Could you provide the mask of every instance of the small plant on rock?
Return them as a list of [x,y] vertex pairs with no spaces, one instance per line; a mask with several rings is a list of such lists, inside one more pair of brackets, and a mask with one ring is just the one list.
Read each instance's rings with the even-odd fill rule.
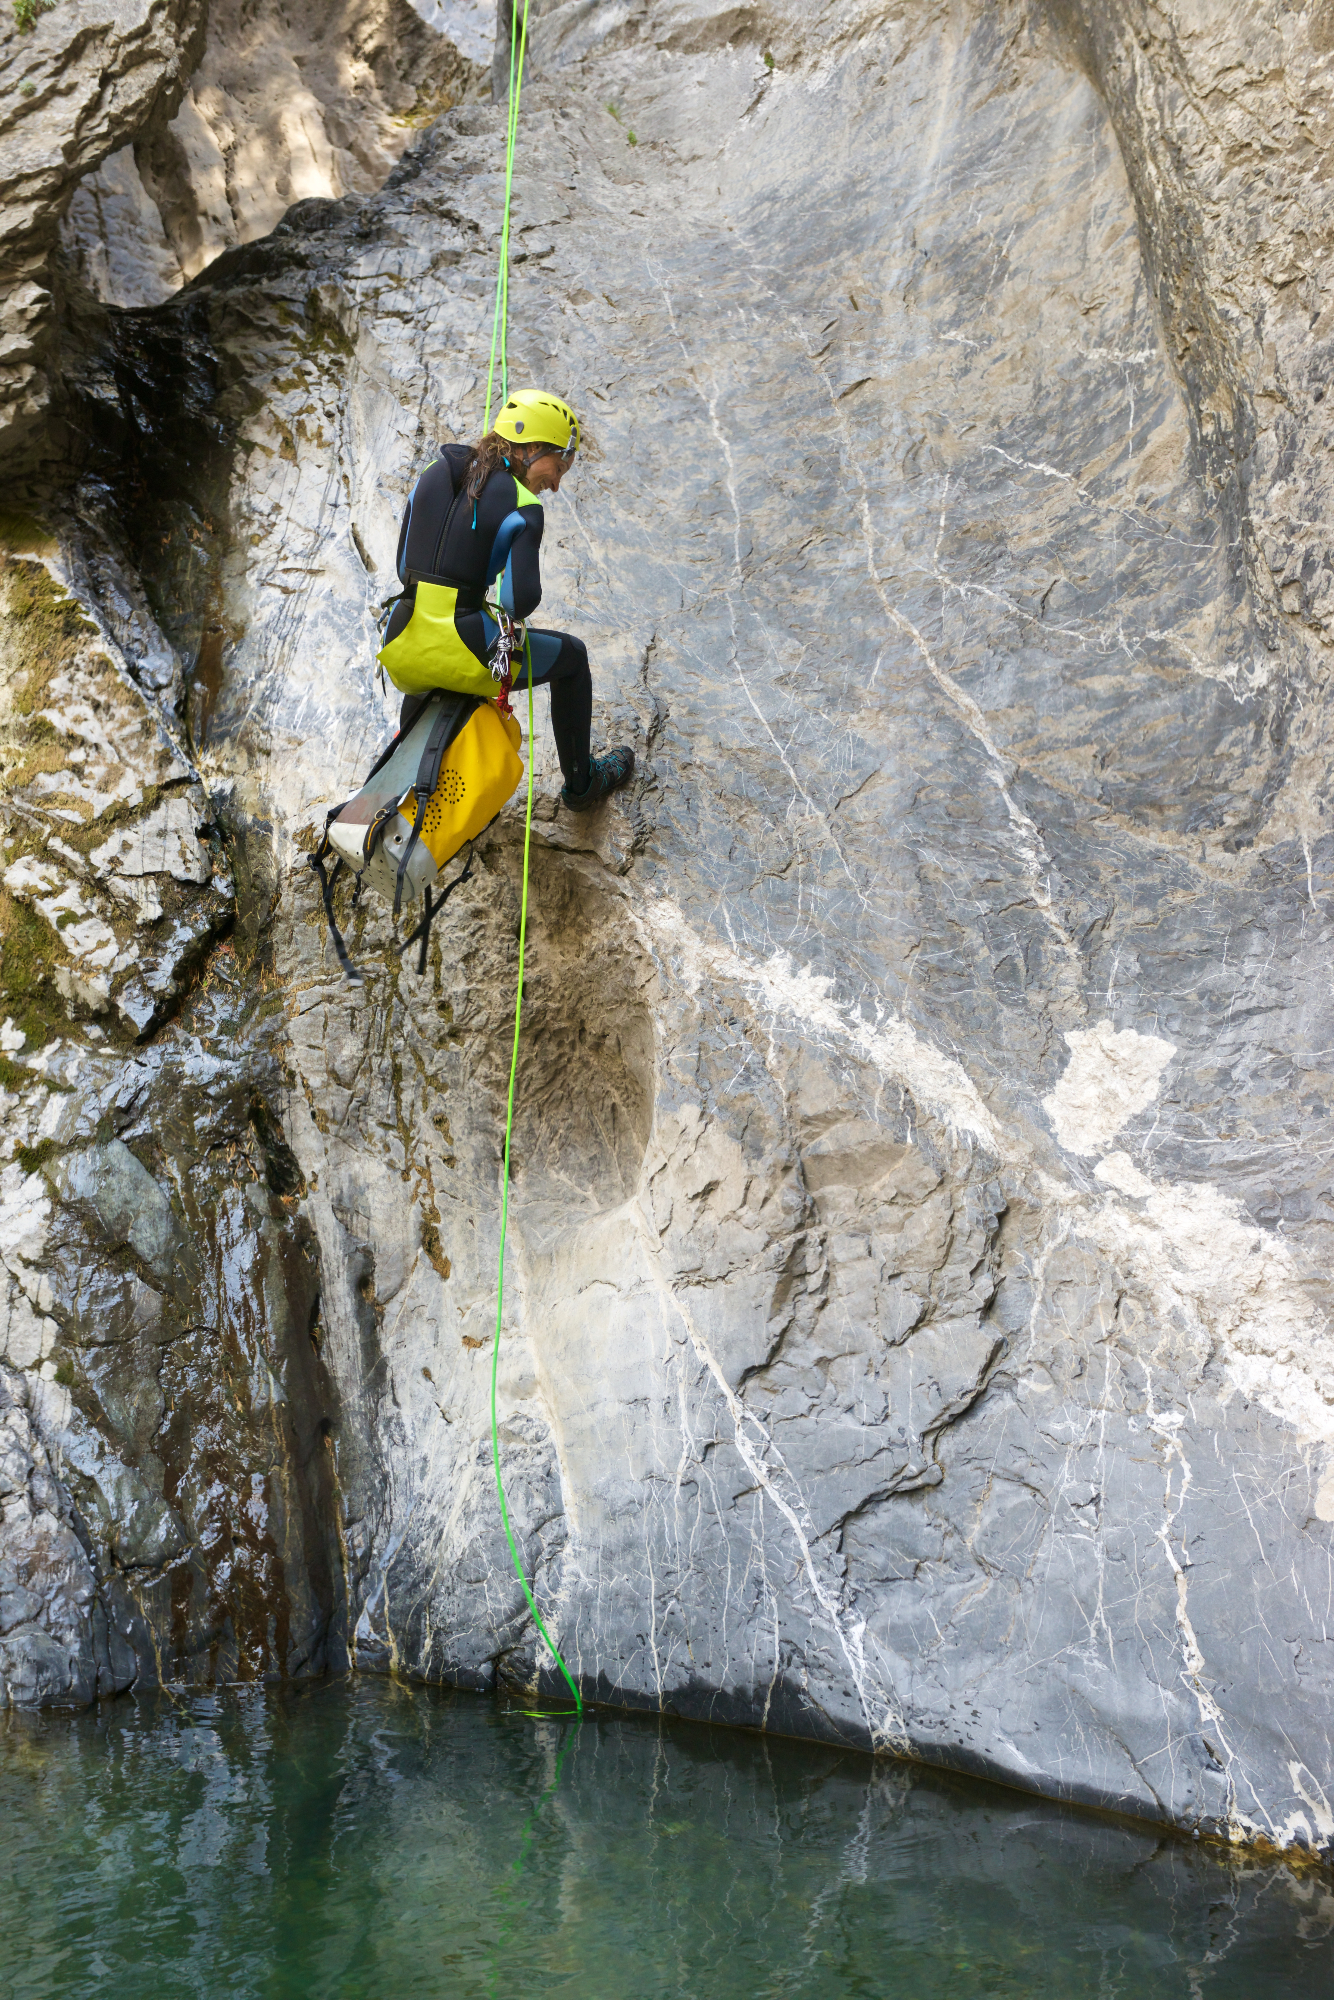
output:
[[31,32],[35,27],[39,15],[53,9],[56,0],[13,0],[13,11],[15,21],[19,32]]

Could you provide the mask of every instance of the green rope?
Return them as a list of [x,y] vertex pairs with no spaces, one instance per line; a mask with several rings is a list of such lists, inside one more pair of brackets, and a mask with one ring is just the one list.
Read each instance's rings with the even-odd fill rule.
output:
[[518,0],[512,0],[505,187],[500,259],[497,277],[490,362],[488,372],[483,434],[489,431],[495,366],[498,352],[501,366],[501,405],[508,399],[507,355],[508,265],[514,151],[516,140],[529,8],[529,0],[525,0],[516,56],[515,27],[519,25]]
[[[514,1130],[514,1079],[518,1073],[518,1030],[524,1009],[524,951],[528,945],[528,851],[532,842],[532,644],[524,639],[524,653],[528,659],[528,809],[524,815],[524,890],[518,918],[518,987],[514,993],[514,1047],[510,1052],[510,1087],[504,1108],[504,1182],[500,1199],[500,1255],[496,1261],[496,1330],[490,1372],[490,1439],[502,1520],[514,1567],[539,1631],[569,1687],[577,1714],[584,1715],[584,1702],[532,1596],[514,1537],[500,1471],[500,1423],[496,1417],[496,1385],[500,1376],[500,1326],[504,1309],[504,1241],[510,1227],[510,1139]],[[528,45],[528,0],[524,0],[524,17],[516,51],[513,32],[518,24],[518,0],[511,0],[515,10],[510,21],[510,98],[504,150],[504,223],[500,232],[500,269],[496,275],[496,311],[492,317],[492,343],[486,382],[486,415],[482,421],[482,435],[490,430],[490,401],[496,370],[496,347],[500,352],[500,398],[507,401],[511,383],[506,356],[506,328],[510,314],[510,195],[514,186],[514,141],[518,135],[518,100],[524,79],[524,51]]]
[[525,956],[533,786],[533,694],[531,644],[525,640],[528,675],[528,763],[518,973],[512,1051],[508,1085],[503,1161],[502,1211],[497,1284],[497,1311],[491,1386],[491,1421],[494,1468],[503,1524],[516,1573],[537,1627],[572,1693],[580,1717],[583,1707],[580,1692],[542,1619],[529,1586],[514,1537],[501,1474],[498,1438],[497,1393],[503,1302],[503,1267],[507,1230],[512,1128],[520,1031]]

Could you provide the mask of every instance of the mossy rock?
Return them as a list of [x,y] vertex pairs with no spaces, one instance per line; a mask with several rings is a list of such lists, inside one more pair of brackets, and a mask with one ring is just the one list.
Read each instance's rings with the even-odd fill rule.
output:
[[66,1010],[54,982],[55,966],[65,958],[54,932],[38,913],[0,889],[0,1012],[9,1014],[24,1033],[30,1046],[38,1047],[66,1026]]
[[42,560],[0,552],[0,638],[5,676],[12,686],[12,705],[18,715],[31,718],[42,705],[51,681],[60,668],[73,661],[97,629],[75,600],[52,579]]
[[9,556],[51,557],[56,554],[58,545],[56,539],[44,522],[37,517],[26,512],[0,508],[0,551]]

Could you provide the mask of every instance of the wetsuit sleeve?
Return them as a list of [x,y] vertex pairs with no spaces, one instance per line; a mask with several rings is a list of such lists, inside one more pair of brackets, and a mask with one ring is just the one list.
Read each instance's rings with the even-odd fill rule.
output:
[[527,620],[541,602],[540,553],[544,517],[541,505],[527,505],[515,511],[521,523],[515,532],[507,554],[499,594],[499,603],[510,616],[520,620]]

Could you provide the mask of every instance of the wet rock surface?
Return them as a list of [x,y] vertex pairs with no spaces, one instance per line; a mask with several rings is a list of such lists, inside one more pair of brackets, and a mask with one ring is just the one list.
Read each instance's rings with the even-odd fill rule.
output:
[[[589,449],[547,516],[543,621],[588,638],[602,740],[635,742],[636,785],[589,821],[567,817],[539,694],[526,1023],[513,1160],[499,1438],[512,1519],[542,1613],[590,1695],[898,1752],[1233,1838],[1327,1847],[1333,1837],[1327,1615],[1334,1510],[1334,1349],[1328,1327],[1327,833],[1320,435],[1291,392],[1297,364],[1319,377],[1320,180],[1267,211],[1267,259],[1231,260],[1254,175],[1178,146],[1174,90],[1207,107],[1240,64],[1255,137],[1283,151],[1327,57],[1312,25],[1278,83],[1221,8],[1111,9],[856,7],[538,9],[516,185],[511,371],[556,385],[588,419]],[[40,829],[12,844],[15,904],[70,941],[58,1053],[20,1056],[5,1255],[45,1334],[19,1315],[20,1369],[69,1401],[32,1421],[104,1574],[123,1534],[143,1627],[193,1672],[299,1670],[349,1642],[358,1664],[474,1685],[553,1683],[508,1560],[489,1462],[503,1099],[517,949],[522,820],[511,806],[437,923],[424,976],[396,955],[386,906],[339,907],[367,984],[349,990],[333,957],[303,850],[393,728],[372,660],[404,496],[438,441],[478,431],[501,199],[503,108],[469,103],[420,133],[380,194],[301,204],[153,315],[108,315],[80,366],[88,470],[62,503],[67,563],[142,715],[160,715],[184,771],[96,835],[106,894],[60,862],[59,800],[85,824],[100,798],[15,787]],[[114,968],[139,917],[164,941],[221,891],[236,894],[234,941],[207,943],[161,1017],[143,963]],[[154,470],[197,539],[131,519]],[[1277,536],[1282,481],[1302,498],[1310,579]],[[266,1481],[267,1549],[239,1521],[247,1469]],[[1251,334],[1260,297],[1287,341],[1257,375]],[[170,437],[143,390],[156,381],[183,415]]]
[[[299,1169],[282,1135],[286,1073],[273,1045],[283,1005],[258,945],[264,867],[246,856],[247,829],[220,821],[182,747],[169,699],[180,678],[165,639],[134,660],[81,608],[57,545],[14,517],[2,568],[0,755],[4,758],[0,1027],[0,1384],[7,1438],[0,1555],[0,1700],[23,1706],[80,1703],[137,1685],[316,1671],[345,1660],[346,1597],[332,1449],[334,1395],[320,1360],[319,1280]],[[236,925],[234,874],[247,888],[247,918]]]

